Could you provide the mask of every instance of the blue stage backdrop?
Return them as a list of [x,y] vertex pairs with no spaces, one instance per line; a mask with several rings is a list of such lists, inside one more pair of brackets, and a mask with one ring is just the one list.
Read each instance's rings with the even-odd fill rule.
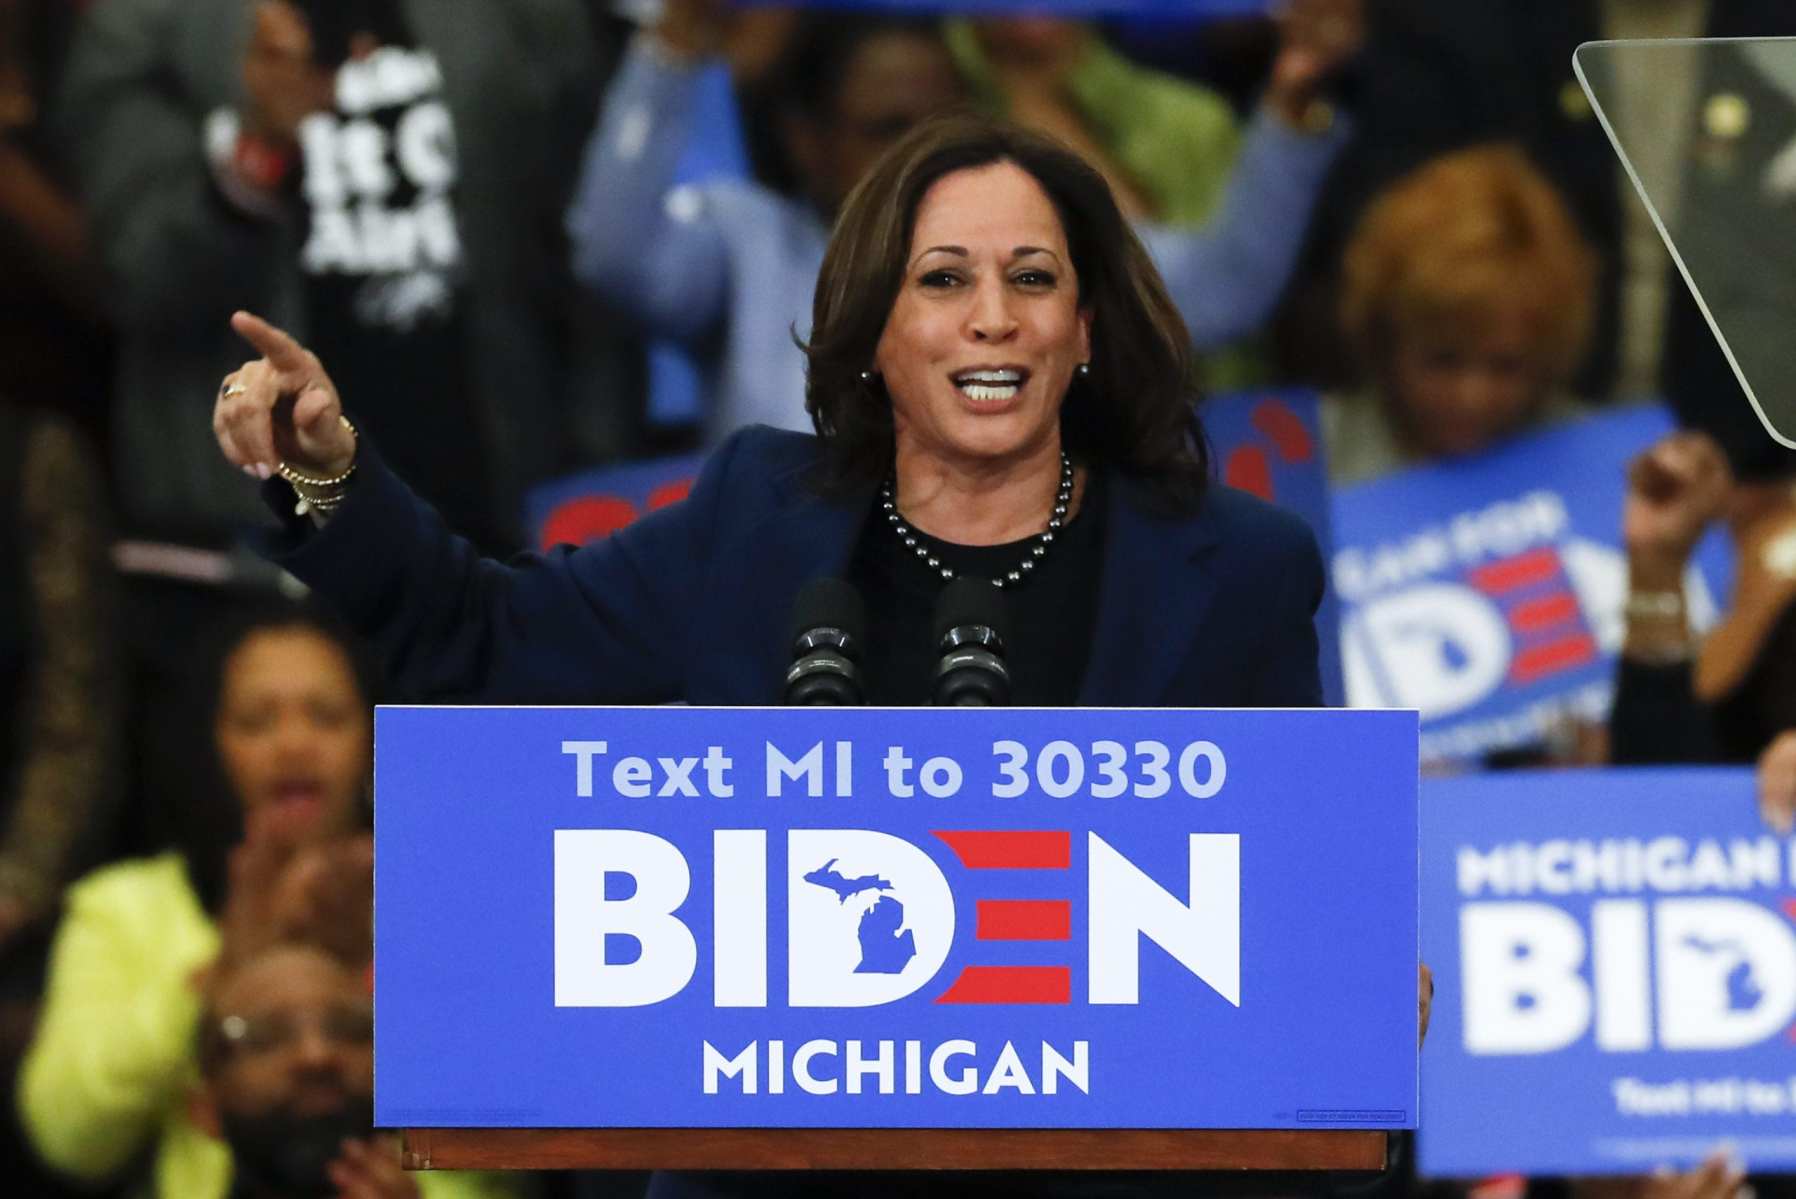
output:
[[1415,972],[1418,951],[1415,721],[1413,713],[1323,711],[726,709],[654,708],[571,709],[381,708],[377,715],[377,1120],[382,1126],[1031,1127],[1413,1127],[1416,1113]]
[[[1566,719],[1606,720],[1624,627],[1626,568],[1619,537],[1627,461],[1672,429],[1666,410],[1652,405],[1606,413],[1532,435],[1475,458],[1425,466],[1336,492],[1333,514],[1332,586],[1343,609],[1340,639],[1350,706],[1416,708],[1421,713],[1422,760],[1468,761],[1548,740]],[[1717,534],[1704,543],[1686,585],[1697,626],[1710,621],[1732,575],[1727,547]]]
[[1420,1167],[1431,1176],[1644,1173],[1662,1164],[1688,1166],[1727,1142],[1756,1170],[1787,1171],[1796,1166],[1796,1027],[1796,892],[1791,841],[1768,833],[1757,817],[1752,774],[1744,768],[1510,773],[1426,782],[1423,789],[1423,943],[1439,984],[1424,1064]]

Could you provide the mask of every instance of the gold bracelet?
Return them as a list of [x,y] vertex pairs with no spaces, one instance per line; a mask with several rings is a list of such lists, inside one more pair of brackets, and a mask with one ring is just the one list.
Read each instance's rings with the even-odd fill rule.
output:
[[1624,606],[1624,614],[1631,619],[1641,618],[1650,619],[1672,619],[1682,616],[1685,611],[1685,601],[1681,591],[1636,591],[1629,593]]
[[[327,491],[340,488],[354,475],[356,464],[353,457],[347,469],[334,477],[318,478],[306,475],[289,466],[284,460],[277,463],[276,472],[297,490],[302,487],[316,488]],[[359,440],[359,435],[347,417],[340,414],[339,419],[341,426],[349,432],[353,441]]]
[[[283,461],[277,464],[277,472],[292,488],[296,495],[295,515],[303,517],[312,512],[323,518],[329,518],[346,499],[347,485],[357,469],[353,457],[350,466],[338,475],[328,478],[316,478],[293,469]],[[339,420],[343,428],[349,431],[353,440],[360,440],[357,431],[345,416],[340,415]]]

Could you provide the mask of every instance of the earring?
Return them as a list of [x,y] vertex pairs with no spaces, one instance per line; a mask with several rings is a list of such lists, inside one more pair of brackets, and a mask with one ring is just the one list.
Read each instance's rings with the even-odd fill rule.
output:
[[1090,366],[1089,362],[1081,362],[1076,368],[1076,373],[1079,378],[1084,379],[1088,379],[1090,375]]
[[864,370],[859,373],[859,380],[864,384],[870,384],[874,381],[875,377],[874,373],[870,370]]

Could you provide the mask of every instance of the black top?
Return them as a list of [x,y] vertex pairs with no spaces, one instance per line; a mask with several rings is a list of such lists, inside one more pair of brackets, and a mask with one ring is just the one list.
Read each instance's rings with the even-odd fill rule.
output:
[[510,548],[494,509],[486,448],[489,439],[470,384],[466,270],[454,203],[459,179],[455,137],[434,53],[412,36],[396,3],[380,0],[358,6],[350,23],[380,31],[377,58],[339,68],[336,109],[310,117],[301,137],[305,152],[300,229],[306,317],[311,347],[329,367],[341,393],[358,398],[355,421],[378,444],[399,474],[455,528],[490,552]]
[[1610,719],[1611,761],[1622,766],[1682,763],[1752,763],[1784,729],[1796,728],[1796,604],[1781,612],[1740,685],[1712,705],[1704,705],[1694,694],[1691,662],[1656,665],[1621,659],[1618,669],[1616,692]]
[[[1095,631],[1104,532],[1105,490],[1101,472],[1090,472],[1080,507],[1022,583],[1004,589],[1011,627],[1003,631],[1014,706],[1075,706]],[[938,654],[931,638],[932,615],[945,581],[896,536],[881,507],[875,506],[857,541],[848,576],[865,600],[867,634],[862,665],[866,704],[886,706],[928,706]],[[991,579],[1015,570],[1037,541],[1035,537],[995,546],[965,546],[942,541],[917,531],[918,541],[959,577]]]

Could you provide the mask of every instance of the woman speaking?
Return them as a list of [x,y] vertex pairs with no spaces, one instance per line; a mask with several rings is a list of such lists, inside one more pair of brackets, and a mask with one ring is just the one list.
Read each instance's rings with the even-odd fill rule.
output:
[[[846,200],[817,280],[806,399],[818,436],[750,428],[715,452],[688,497],[595,544],[501,564],[480,559],[386,469],[371,445],[358,445],[322,364],[281,332],[244,313],[233,324],[264,355],[224,381],[214,423],[225,456],[264,480],[278,475],[287,527],[270,551],[380,645],[398,682],[431,699],[542,703],[687,701],[706,705],[778,703],[790,654],[789,615],[801,588],[813,578],[847,578],[866,600],[865,697],[874,704],[928,703],[932,680],[931,611],[951,578],[989,579],[1007,594],[1012,702],[1036,706],[1300,706],[1320,703],[1313,614],[1324,587],[1319,554],[1305,525],[1246,495],[1214,484],[1190,386],[1186,334],[1158,276],[1097,172],[1053,141],[983,120],[956,116],[920,125],[892,148]],[[792,1178],[666,1174],[651,1193],[668,1197],[795,1193]],[[1116,1178],[1024,1180],[1019,1193],[1118,1193]],[[846,1194],[914,1193],[913,1181],[856,1177]],[[830,1180],[810,1177],[803,1193],[835,1193]],[[981,1175],[971,1192],[992,1194],[1002,1181]],[[934,1193],[957,1194],[949,1179],[932,1176]]]
[[789,657],[789,615],[800,588],[815,577],[845,577],[866,597],[868,638],[862,668],[869,703],[928,702],[934,600],[951,577],[987,578],[1008,593],[1012,702],[1037,706],[1300,706],[1320,703],[1313,615],[1324,584],[1314,539],[1296,518],[1209,480],[1209,459],[1194,407],[1186,334],[1157,274],[1098,173],[1056,142],[983,119],[956,116],[923,123],[892,148],[846,200],[817,280],[805,395],[817,437],[749,428],[712,456],[688,499],[595,544],[501,564],[480,559],[357,440],[323,364],[279,330],[244,312],[232,324],[263,355],[224,380],[213,423],[224,456],[258,478],[277,478],[287,524],[269,554],[327,598],[380,647],[397,683],[428,699],[504,703],[687,702],[706,705],[777,703]]

